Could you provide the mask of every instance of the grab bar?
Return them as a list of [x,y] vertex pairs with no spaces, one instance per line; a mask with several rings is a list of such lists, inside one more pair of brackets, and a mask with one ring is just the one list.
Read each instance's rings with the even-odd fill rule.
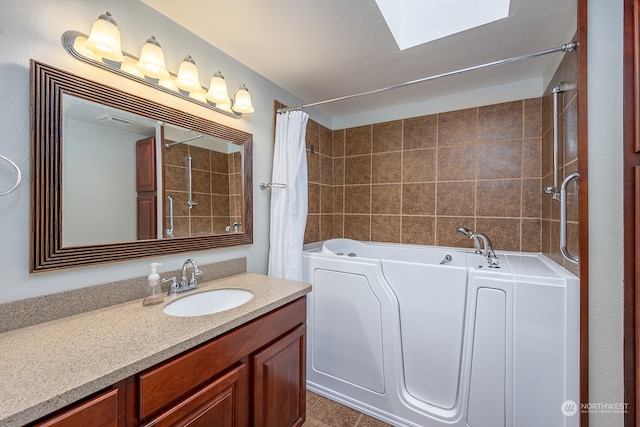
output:
[[284,189],[287,187],[286,184],[280,183],[261,183],[260,185],[260,189],[264,190],[268,190],[274,188],[280,188]]
[[579,260],[577,256],[571,255],[567,248],[567,205],[566,188],[569,182],[580,177],[579,173],[575,172],[565,178],[561,185],[560,194],[560,251],[564,258],[576,265],[577,265]]
[[563,83],[559,83],[552,91],[553,99],[553,185],[545,188],[544,193],[551,194],[552,198],[557,200],[559,199],[558,184],[559,154],[559,140],[558,99],[559,93],[564,92]]
[[171,195],[167,195],[166,197],[169,203],[169,217],[170,227],[166,231],[167,236],[170,237],[174,237],[174,218],[173,203],[173,199]]
[[192,189],[192,159],[191,155],[188,155],[187,160],[187,168],[188,190],[188,202],[187,200],[188,208],[191,209],[198,204],[197,203],[197,202],[193,200]]

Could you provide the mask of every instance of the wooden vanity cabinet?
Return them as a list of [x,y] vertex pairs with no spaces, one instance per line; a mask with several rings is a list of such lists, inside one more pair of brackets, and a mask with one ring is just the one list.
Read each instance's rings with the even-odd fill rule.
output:
[[[135,421],[127,425],[154,426],[170,426],[174,425],[236,427],[261,426],[267,427],[300,426],[304,421],[306,399],[305,378],[306,297],[303,297],[161,364],[136,375],[127,393],[128,401],[134,402]],[[135,398],[128,398],[132,390],[135,394]]]
[[249,427],[249,416],[247,396],[248,381],[246,364],[242,364],[196,391],[183,398],[177,403],[142,425],[158,427],[166,427],[180,425],[211,427]]
[[267,347],[252,357],[254,373],[254,427],[300,426],[305,422],[306,400],[305,347],[306,326],[302,324],[293,331]]
[[100,426],[127,427],[131,426],[250,427],[299,427],[305,422],[306,389],[305,382],[306,296],[301,298],[236,328],[227,333],[124,380],[109,390],[34,425],[59,427],[82,426]]

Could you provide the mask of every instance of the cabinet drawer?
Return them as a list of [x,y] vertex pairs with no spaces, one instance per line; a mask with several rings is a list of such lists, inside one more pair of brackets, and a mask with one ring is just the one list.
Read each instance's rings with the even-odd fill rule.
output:
[[200,390],[190,395],[144,425],[146,426],[163,427],[169,427],[177,425],[216,427],[248,427],[249,414],[247,410],[248,404],[248,381],[246,364],[242,364],[212,383],[204,387]]
[[73,427],[82,426],[105,427],[114,427],[118,426],[118,399],[119,389],[115,388],[107,391],[87,401],[72,407],[48,419],[37,423],[32,426],[36,427]]
[[306,298],[301,298],[279,309],[240,327],[214,340],[169,361],[138,376],[139,382],[139,408],[138,415],[140,419],[147,418],[172,403],[179,400],[195,389],[209,381],[253,352],[305,322],[306,318]]

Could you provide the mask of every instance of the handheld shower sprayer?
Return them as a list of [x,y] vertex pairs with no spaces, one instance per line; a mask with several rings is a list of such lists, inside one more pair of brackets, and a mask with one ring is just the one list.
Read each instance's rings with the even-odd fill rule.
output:
[[475,247],[475,252],[479,254],[482,253],[482,252],[478,238],[476,236],[475,232],[464,227],[459,227],[455,230],[473,240]]
[[470,238],[474,233],[474,232],[466,228],[462,227],[458,227],[457,229],[456,227],[456,231]]

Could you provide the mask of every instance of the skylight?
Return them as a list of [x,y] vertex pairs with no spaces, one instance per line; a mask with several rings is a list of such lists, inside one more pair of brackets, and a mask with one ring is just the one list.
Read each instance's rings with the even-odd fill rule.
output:
[[510,0],[375,0],[399,48],[403,50],[434,40],[441,38],[508,17],[509,12]]

